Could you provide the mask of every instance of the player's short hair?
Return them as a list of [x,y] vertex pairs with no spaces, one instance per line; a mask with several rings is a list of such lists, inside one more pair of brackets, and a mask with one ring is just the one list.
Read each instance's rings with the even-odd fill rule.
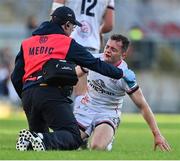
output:
[[113,34],[110,38],[111,40],[120,41],[122,42],[123,46],[122,45],[123,52],[126,52],[129,46],[130,42],[127,37],[124,36],[120,34]]

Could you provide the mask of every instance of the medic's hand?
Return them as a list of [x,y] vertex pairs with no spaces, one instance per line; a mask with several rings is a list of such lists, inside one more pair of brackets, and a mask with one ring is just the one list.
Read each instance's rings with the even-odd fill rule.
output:
[[128,85],[129,87],[133,87],[135,85],[136,81],[136,77],[134,72],[130,69],[126,69],[124,70],[123,71],[123,78]]

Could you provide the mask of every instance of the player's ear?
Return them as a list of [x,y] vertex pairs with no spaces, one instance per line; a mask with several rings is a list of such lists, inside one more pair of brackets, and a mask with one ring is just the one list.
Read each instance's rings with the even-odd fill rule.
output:
[[127,57],[127,53],[125,52],[123,52],[122,55],[122,59],[125,59]]
[[66,29],[70,27],[70,22],[68,20],[65,24]]

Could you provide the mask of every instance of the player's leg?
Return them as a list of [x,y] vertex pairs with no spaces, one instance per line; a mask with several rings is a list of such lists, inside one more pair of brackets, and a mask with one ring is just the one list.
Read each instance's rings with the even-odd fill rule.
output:
[[83,138],[83,143],[80,148],[83,149],[87,149],[88,147],[88,139],[92,132],[92,126],[91,124],[94,116],[93,112],[95,111],[87,110],[89,108],[84,104],[82,103],[84,103],[84,99],[86,99],[82,96],[79,96],[76,100],[74,106],[75,104],[74,109],[74,114],[79,126],[80,131],[81,135],[82,140]]
[[111,144],[114,134],[114,129],[110,125],[106,123],[101,123],[103,124],[100,124],[97,126],[96,127],[94,130],[94,132],[92,136],[92,141],[91,139],[90,147],[91,149],[100,150],[105,150],[109,144]]
[[119,114],[113,110],[109,109],[109,110],[107,109],[106,111],[97,113],[93,120],[93,123],[92,123],[94,131],[92,138],[91,147],[93,149],[106,150],[110,151],[112,149],[112,145],[114,137],[115,131],[118,127],[120,122]]

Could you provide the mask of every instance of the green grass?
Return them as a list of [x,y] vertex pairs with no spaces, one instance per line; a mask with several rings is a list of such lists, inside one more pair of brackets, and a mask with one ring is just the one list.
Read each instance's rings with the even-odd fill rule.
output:
[[10,119],[6,119],[0,120],[0,160],[35,160],[39,159],[44,160],[180,160],[180,115],[156,115],[157,121],[162,133],[166,137],[170,144],[172,148],[172,152],[167,152],[153,151],[153,138],[151,133],[149,129],[140,115],[134,114],[128,114],[124,115],[120,126],[116,134],[116,138],[111,152],[82,150],[72,151],[57,151],[35,152],[31,151],[25,152],[20,152],[15,150],[15,144],[18,131],[23,128],[26,128],[27,126],[26,120],[22,117],[17,116]]

